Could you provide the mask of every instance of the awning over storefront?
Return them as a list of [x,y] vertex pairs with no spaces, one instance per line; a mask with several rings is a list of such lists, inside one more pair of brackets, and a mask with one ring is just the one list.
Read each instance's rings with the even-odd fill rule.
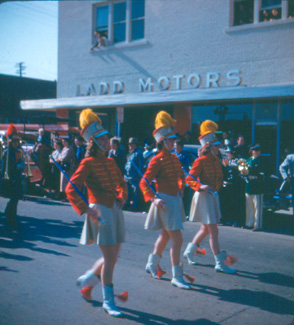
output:
[[174,103],[197,102],[246,99],[257,99],[290,98],[294,98],[294,84],[292,85],[283,85],[256,87],[251,87],[241,86],[237,87],[215,88],[203,89],[199,88],[191,90],[163,91],[159,92],[144,92],[136,94],[103,95],[97,96],[85,96],[65,98],[33,100],[25,100],[20,103],[21,109],[26,110],[42,110],[71,109],[82,109],[88,107],[96,108],[109,107],[116,107],[120,106],[127,107],[138,105],[142,105]]
[[[41,128],[44,128],[45,131],[52,132],[65,132],[76,133],[80,133],[80,130],[76,127],[70,127],[66,124],[62,125],[52,124],[14,124],[18,132],[23,133],[30,131],[37,131]],[[9,124],[0,124],[0,131],[7,131]]]

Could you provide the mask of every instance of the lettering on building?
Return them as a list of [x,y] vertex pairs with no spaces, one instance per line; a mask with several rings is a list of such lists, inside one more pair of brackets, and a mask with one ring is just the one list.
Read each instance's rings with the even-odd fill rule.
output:
[[[207,72],[204,79],[200,74],[193,73],[187,76],[182,74],[171,76],[173,77],[163,76],[154,81],[151,77],[145,78],[139,78],[138,82],[139,88],[139,92],[150,92],[157,91],[168,91],[172,89],[178,90],[189,89],[196,89],[201,87],[206,88],[233,87],[242,85],[241,70],[230,70],[224,75],[218,72]],[[86,93],[81,92],[81,86],[77,84],[76,96],[92,96],[114,94],[120,94],[124,93],[126,87],[124,82],[117,80],[111,84],[107,82],[101,82],[97,85],[97,89],[92,82],[85,92]]]

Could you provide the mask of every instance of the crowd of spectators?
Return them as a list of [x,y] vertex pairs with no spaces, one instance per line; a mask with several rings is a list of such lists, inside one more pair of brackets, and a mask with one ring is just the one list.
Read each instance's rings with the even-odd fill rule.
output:
[[[262,156],[262,147],[258,144],[247,144],[242,133],[233,139],[230,132],[222,132],[220,140],[221,144],[221,153],[219,157],[222,163],[223,175],[223,182],[219,193],[222,217],[221,223],[228,226],[241,227],[258,231],[263,229],[263,203],[270,176],[267,173],[267,163]],[[31,158],[38,167],[42,175],[38,185],[43,189],[40,193],[53,199],[66,202],[65,187],[69,181],[55,164],[56,161],[70,178],[78,167],[81,161],[87,154],[87,145],[80,135],[69,137],[61,137],[57,135],[52,139],[41,128],[33,148],[29,153]],[[129,138],[125,146],[119,137],[114,137],[110,139],[111,148],[107,155],[115,160],[127,184],[128,190],[128,198],[125,210],[140,212],[148,211],[139,187],[139,183],[150,161],[158,152],[157,148],[153,139],[146,139],[142,141],[135,137]],[[279,196],[291,197],[293,206],[294,174],[294,153],[290,147],[285,147],[281,155],[280,178],[271,174],[280,182],[279,186],[274,188],[276,194],[279,189]],[[183,135],[178,135],[174,143],[173,153],[177,155],[184,171],[187,176],[197,155],[197,148],[195,153],[195,147],[192,155],[191,147],[197,143],[191,136],[191,132],[187,132]],[[184,191],[183,201],[186,215],[189,216],[193,191],[187,184]],[[2,173],[7,170],[4,159],[4,155],[2,161]],[[86,187],[82,191],[87,198]]]
[[[231,226],[251,228],[258,230],[262,229],[262,203],[265,186],[265,165],[260,156],[262,148],[256,144],[248,146],[242,133],[232,140],[230,132],[222,132],[222,153],[220,157],[223,167],[224,180],[223,185],[219,193],[222,213],[222,223]],[[77,168],[81,160],[86,156],[87,148],[83,138],[79,135],[73,138],[65,137],[55,137],[51,144],[43,130],[39,130],[39,136],[31,154],[32,158],[38,166],[42,174],[41,186],[48,192],[48,196],[61,201],[67,201],[65,194],[65,188],[68,181],[56,166],[50,156],[55,159],[70,177]],[[115,160],[128,185],[129,198],[125,208],[131,211],[145,211],[146,207],[139,186],[140,180],[150,161],[157,153],[156,145],[152,140],[146,139],[141,142],[135,137],[129,138],[127,146],[123,145],[121,139],[117,137],[110,138],[111,148],[107,155]],[[178,135],[174,145],[173,153],[177,155],[187,176],[196,157],[184,148],[185,144],[195,144],[191,136],[191,132],[186,132],[183,136]],[[294,176],[286,176],[286,166],[293,165],[287,150],[282,158],[284,162],[281,168],[281,176],[290,184]],[[183,199],[186,214],[188,217],[193,193],[190,187],[186,186]],[[258,195],[259,204],[257,207],[256,195]],[[254,224],[257,217],[259,224]]]

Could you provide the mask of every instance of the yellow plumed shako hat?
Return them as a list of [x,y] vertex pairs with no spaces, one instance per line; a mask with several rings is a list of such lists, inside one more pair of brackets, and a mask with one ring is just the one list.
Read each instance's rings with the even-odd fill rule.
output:
[[97,138],[105,134],[109,134],[109,132],[103,128],[101,120],[90,108],[87,108],[82,111],[79,118],[80,124],[81,129],[82,127],[81,135],[88,143],[91,138]]
[[161,141],[166,138],[176,138],[173,128],[176,122],[176,120],[172,119],[171,115],[164,111],[160,111],[157,115],[155,121],[155,129],[153,133],[153,135],[157,143]]
[[218,125],[214,122],[210,120],[205,120],[200,126],[200,137],[198,138],[202,147],[206,144],[208,143],[212,145],[217,145],[221,144],[217,138],[215,134],[215,133],[218,129]]

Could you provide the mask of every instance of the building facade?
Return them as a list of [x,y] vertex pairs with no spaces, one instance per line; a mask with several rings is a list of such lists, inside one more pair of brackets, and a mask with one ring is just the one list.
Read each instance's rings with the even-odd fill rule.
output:
[[[220,131],[230,131],[234,138],[239,133],[244,134],[247,144],[260,142],[264,152],[271,156],[274,170],[278,166],[284,146],[293,145],[294,107],[294,0],[288,0],[140,0],[110,0],[106,1],[59,1],[59,39],[57,100],[21,101],[22,109],[55,109],[59,115],[78,121],[78,114],[84,107],[91,107],[101,116],[105,126],[125,140],[134,135],[143,140],[150,137],[154,127],[154,118],[159,110],[165,109],[177,119],[176,131],[181,134],[189,130],[198,144],[199,124],[208,118],[219,123]],[[103,37],[103,42],[96,41],[95,30]]]

